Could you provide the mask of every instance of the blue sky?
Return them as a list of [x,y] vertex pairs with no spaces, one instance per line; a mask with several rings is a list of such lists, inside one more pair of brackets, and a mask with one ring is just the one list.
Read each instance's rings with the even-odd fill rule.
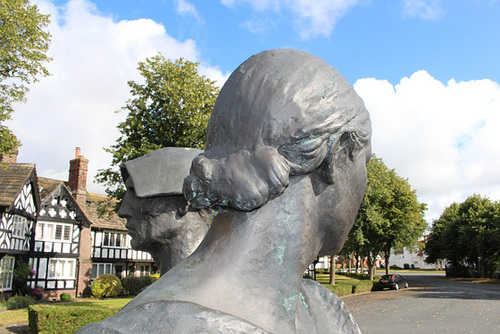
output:
[[[388,80],[393,84],[418,70],[425,69],[438,80],[445,81],[454,78],[459,81],[488,78],[500,82],[500,64],[498,60],[500,49],[500,2],[489,0],[397,1],[364,0],[358,1],[310,1],[317,3],[351,3],[339,14],[337,19],[329,19],[331,26],[320,23],[318,29],[311,28],[315,19],[319,20],[320,15],[302,18],[289,3],[298,1],[235,1],[228,6],[217,0],[179,1],[151,0],[96,0],[97,9],[104,15],[108,15],[117,20],[136,20],[142,18],[149,18],[164,25],[169,35],[179,40],[191,39],[195,41],[204,61],[220,67],[223,72],[231,71],[250,55],[271,48],[297,48],[318,56],[333,65],[353,84],[358,78],[371,77]],[[178,10],[180,2],[191,4],[195,10],[183,13]],[[279,9],[270,7],[278,2]],[[259,2],[264,9],[257,9]],[[55,1],[63,5],[67,1]],[[409,8],[406,3],[414,3]]]
[[422,202],[429,204],[428,221],[437,218],[445,207],[475,193],[500,201],[500,148],[497,137],[500,120],[500,19],[500,0],[494,0],[154,0],[33,0],[42,12],[51,14],[52,22],[49,29],[53,37],[49,54],[55,59],[47,66],[53,75],[31,86],[27,103],[18,105],[9,125],[23,143],[19,158],[19,162],[36,162],[39,176],[67,179],[68,163],[78,145],[89,160],[89,191],[103,193],[103,186],[91,182],[97,170],[109,166],[112,157],[101,149],[112,145],[119,135],[115,127],[126,115],[116,112],[130,96],[127,80],[138,80],[137,63],[159,52],[172,59],[181,57],[200,62],[200,72],[221,84],[238,65],[253,54],[272,48],[296,48],[318,56],[339,70],[350,82],[365,102],[373,121],[373,151],[402,176],[408,179]]

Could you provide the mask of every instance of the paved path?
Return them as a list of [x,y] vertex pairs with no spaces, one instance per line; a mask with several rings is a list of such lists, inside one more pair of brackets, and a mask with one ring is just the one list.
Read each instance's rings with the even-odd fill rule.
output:
[[28,334],[28,325],[12,325],[10,326],[4,327],[0,327],[0,334],[9,334],[13,333],[22,334]]
[[460,282],[447,280],[441,275],[425,275],[405,274],[411,288],[401,290],[381,291],[368,294],[350,296],[343,298],[364,334],[421,333],[476,333],[489,334],[500,333],[500,285],[496,285]]

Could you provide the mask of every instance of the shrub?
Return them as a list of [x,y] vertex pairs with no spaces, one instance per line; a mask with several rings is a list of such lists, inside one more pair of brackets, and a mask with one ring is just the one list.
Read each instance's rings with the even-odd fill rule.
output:
[[150,285],[155,282],[158,278],[153,275],[154,276],[145,276],[141,277],[129,276],[122,278],[121,282],[124,289],[131,295],[136,295],[144,288]]
[[410,269],[410,265],[408,263],[404,263],[404,265],[403,263],[404,269]]
[[34,304],[34,300],[31,297],[21,296],[16,295],[8,299],[6,303],[6,308],[10,310],[13,309],[23,308],[28,306]]
[[118,296],[120,292],[122,287],[120,279],[116,275],[108,274],[104,274],[97,277],[92,283],[91,289],[93,294],[96,298],[113,297]]
[[82,327],[93,322],[98,322],[118,312],[121,307],[73,306],[70,304],[66,304],[65,307],[59,307],[48,305],[36,305],[30,306],[28,310],[29,324],[30,333],[56,334],[73,333]]
[[62,293],[60,296],[60,300],[63,301],[71,301],[72,298],[70,294],[68,293]]
[[28,276],[32,276],[33,272],[33,270],[31,266],[21,260],[20,262],[16,263],[14,271],[14,277],[19,278],[27,278]]

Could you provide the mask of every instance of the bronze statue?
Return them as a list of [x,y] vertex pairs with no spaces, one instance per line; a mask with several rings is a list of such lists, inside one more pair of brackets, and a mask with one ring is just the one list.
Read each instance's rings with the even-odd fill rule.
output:
[[336,254],[341,249],[354,221],[366,188],[366,165],[371,155],[371,122],[363,103],[350,84],[333,68],[322,60],[301,51],[286,49],[265,51],[248,59],[234,71],[222,89],[214,107],[208,126],[206,151],[193,160],[190,175],[184,180],[184,193],[189,202],[198,209],[211,208],[217,211],[208,233],[196,251],[136,297],[118,313],[100,323],[91,325],[86,333],[129,333],[147,331],[166,333],[359,333],[359,328],[342,301],[334,294],[316,282],[302,277],[305,270],[319,254]]
[[161,275],[191,254],[198,246],[208,230],[212,214],[211,210],[196,210],[189,206],[182,192],[183,179],[188,175],[191,160],[203,151],[195,149],[169,147],[160,149],[139,158],[123,163],[121,167],[122,176],[128,189],[118,213],[120,217],[128,219],[126,226],[132,238],[131,245],[133,249],[149,252],[159,267]]

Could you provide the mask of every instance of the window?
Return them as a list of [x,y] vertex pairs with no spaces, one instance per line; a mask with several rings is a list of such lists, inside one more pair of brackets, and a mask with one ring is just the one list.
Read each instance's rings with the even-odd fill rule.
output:
[[103,246],[112,247],[116,247],[125,248],[126,246],[126,234],[122,233],[103,232]]
[[139,272],[139,276],[146,276],[150,275],[150,266],[148,265],[141,265],[140,268]]
[[27,218],[21,216],[15,215],[13,216],[12,231],[12,236],[15,237],[24,238],[26,233],[27,223]]
[[10,256],[5,256],[1,259],[0,264],[0,287],[2,291],[9,290],[13,289],[12,288],[13,270],[14,270],[15,258]]
[[72,225],[68,224],[61,224],[42,222],[38,222],[36,227],[36,231],[35,236],[37,240],[65,241],[70,242],[72,233]]
[[99,276],[105,274],[114,274],[114,270],[113,265],[112,263],[94,263],[93,262],[92,267],[91,279],[94,279]]
[[49,265],[48,278],[59,278],[70,279],[75,278],[75,271],[76,259],[50,259]]

